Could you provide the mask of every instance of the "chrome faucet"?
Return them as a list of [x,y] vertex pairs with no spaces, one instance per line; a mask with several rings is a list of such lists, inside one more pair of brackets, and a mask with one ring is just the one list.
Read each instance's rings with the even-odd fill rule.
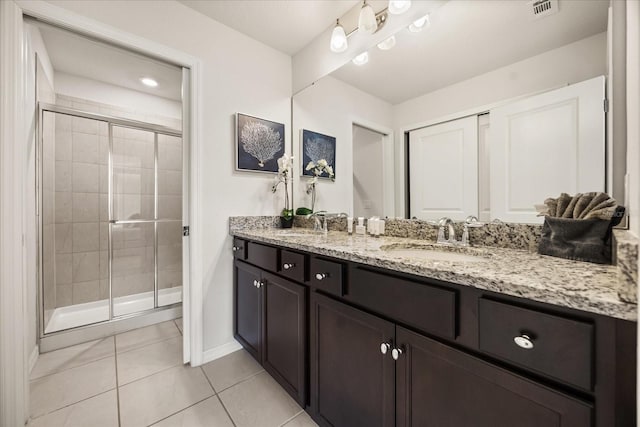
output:
[[[443,217],[438,221],[439,227],[437,243],[444,243],[453,244],[457,243],[455,233],[454,223],[453,220],[447,217]],[[445,227],[449,228],[448,229],[448,235],[445,239]]]
[[345,218],[349,216],[345,213],[329,213],[325,211],[318,211],[307,215],[307,218],[314,218],[314,231],[319,232],[326,234],[328,233],[328,219],[333,218]]

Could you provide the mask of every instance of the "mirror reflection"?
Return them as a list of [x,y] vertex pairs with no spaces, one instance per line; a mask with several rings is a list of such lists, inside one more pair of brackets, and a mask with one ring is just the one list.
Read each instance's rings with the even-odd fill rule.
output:
[[[435,11],[421,31],[402,30],[395,34],[395,45],[390,49],[370,48],[365,62],[360,56],[293,97],[294,157],[301,159],[301,133],[303,129],[336,138],[335,182],[320,179],[316,185],[315,210],[346,212],[357,217],[386,216],[433,220],[445,216],[460,221],[473,214],[483,221],[497,220],[537,224],[535,205],[562,192],[615,191],[605,177],[606,146],[604,105],[606,78],[612,47],[607,48],[609,0],[559,2],[558,9],[537,16],[526,1],[449,1]],[[310,206],[306,177],[297,177],[294,197],[295,207]]]

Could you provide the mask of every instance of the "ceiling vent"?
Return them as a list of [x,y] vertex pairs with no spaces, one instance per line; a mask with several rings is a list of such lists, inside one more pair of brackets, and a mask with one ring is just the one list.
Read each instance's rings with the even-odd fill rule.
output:
[[531,11],[532,15],[532,19],[538,19],[555,14],[559,11],[558,4],[558,0],[534,0],[527,3],[527,4]]

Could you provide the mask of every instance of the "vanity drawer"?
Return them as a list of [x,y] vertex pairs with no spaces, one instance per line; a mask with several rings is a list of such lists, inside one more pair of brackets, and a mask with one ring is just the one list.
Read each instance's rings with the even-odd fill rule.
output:
[[312,257],[310,263],[310,281],[311,286],[329,293],[339,296],[343,296],[343,264],[333,261]]
[[303,254],[287,250],[282,249],[281,252],[279,270],[280,274],[298,282],[304,282],[306,277],[305,272],[306,262],[307,256]]
[[236,259],[245,260],[246,258],[246,246],[247,242],[245,240],[237,238],[234,238],[233,241],[232,252],[233,250],[233,257]]
[[277,248],[252,242],[247,242],[247,261],[255,265],[274,272],[277,271]]
[[434,286],[424,282],[415,281],[373,271],[360,267],[351,267],[349,278],[349,283],[345,298],[354,303],[393,319],[398,322],[425,332],[450,339],[455,339],[456,329],[456,291]]
[[479,302],[479,346],[480,350],[531,370],[587,390],[593,389],[593,372],[594,328],[592,324],[490,300],[481,298]]

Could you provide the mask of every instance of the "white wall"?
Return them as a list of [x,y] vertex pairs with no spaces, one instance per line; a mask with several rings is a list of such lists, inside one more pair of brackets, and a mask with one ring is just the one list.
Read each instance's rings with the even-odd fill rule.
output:
[[293,152],[295,157],[294,182],[294,204],[296,208],[302,206],[310,207],[310,197],[306,193],[307,178],[299,178],[301,170],[300,130],[305,129],[336,137],[336,149],[335,182],[321,179],[317,185],[316,210],[325,210],[331,212],[345,212],[352,215],[353,186],[352,127],[354,122],[375,127],[391,128],[392,120],[392,110],[390,104],[361,91],[328,75],[295,96],[293,104],[294,126],[294,141]]
[[[50,2],[60,7],[199,58],[203,66],[202,118],[204,136],[200,159],[202,167],[200,177],[203,188],[200,203],[204,223],[201,229],[204,285],[204,349],[208,350],[232,342],[232,267],[231,240],[228,234],[228,217],[234,215],[277,215],[281,209],[281,198],[269,192],[273,177],[269,175],[234,172],[234,113],[242,112],[286,124],[286,130],[290,130],[291,58],[174,1],[153,2],[153,7],[146,1],[86,1],[62,0]],[[287,145],[290,139],[287,131]]]
[[55,72],[56,89],[56,93],[60,94],[139,111],[144,111],[151,115],[156,115],[178,119],[182,119],[182,109],[181,102],[164,98],[118,86],[82,77],[60,72]]
[[627,1],[627,123],[627,162],[628,184],[628,206],[630,231],[640,238],[640,123],[638,119],[640,115],[640,33],[639,25],[640,21],[640,4],[636,1]]
[[404,143],[402,131],[421,127],[448,116],[529,94],[556,88],[606,74],[606,33],[601,33],[570,44],[452,85],[430,93],[419,96],[393,107],[396,142],[396,215],[404,216]]

